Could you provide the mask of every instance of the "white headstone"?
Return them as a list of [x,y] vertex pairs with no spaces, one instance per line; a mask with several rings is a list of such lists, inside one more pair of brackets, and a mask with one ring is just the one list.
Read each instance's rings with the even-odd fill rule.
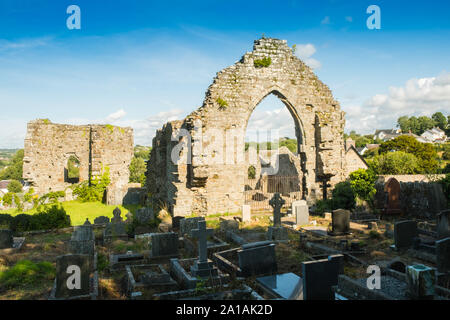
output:
[[251,209],[250,205],[243,205],[242,208],[242,216],[243,222],[250,222],[251,220]]
[[299,201],[294,201],[292,204],[292,213],[295,215],[296,219],[296,225],[304,225],[309,224],[309,209],[306,201],[304,200],[297,200]]

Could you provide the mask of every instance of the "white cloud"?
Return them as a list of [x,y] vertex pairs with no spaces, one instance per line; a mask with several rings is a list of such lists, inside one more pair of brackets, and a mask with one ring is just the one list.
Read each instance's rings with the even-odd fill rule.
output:
[[329,16],[325,16],[321,21],[321,24],[326,25],[330,24],[330,18]]
[[126,114],[126,112],[122,109],[118,110],[118,111],[111,114],[106,118],[106,122],[114,122],[123,118]]
[[296,56],[306,63],[307,65],[313,69],[317,69],[321,67],[321,63],[317,60],[311,57],[317,52],[315,51],[317,51],[314,45],[309,43],[307,44],[297,44],[296,47],[296,53],[295,51]]
[[375,129],[393,128],[396,124],[397,119],[401,116],[405,115],[410,116],[430,116],[434,113],[439,111],[449,115],[450,111],[450,73],[445,72],[436,77],[422,78],[414,78],[407,81],[403,87],[390,87],[387,94],[376,94],[361,106],[343,106],[344,111],[347,113],[346,117],[347,123],[346,127],[347,131],[354,130],[361,133],[373,133]]

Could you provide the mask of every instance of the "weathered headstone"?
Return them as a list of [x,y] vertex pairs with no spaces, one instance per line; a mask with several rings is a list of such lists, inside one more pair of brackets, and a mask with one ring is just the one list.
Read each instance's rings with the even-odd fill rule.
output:
[[95,251],[95,236],[91,225],[84,225],[76,227],[72,235],[71,239],[69,243],[70,245],[70,249],[71,253],[76,254],[85,254],[93,256]]
[[224,232],[229,231],[238,231],[239,229],[239,222],[233,219],[234,220],[226,219],[222,219],[220,222],[220,230]]
[[113,218],[111,220],[112,223],[119,223],[123,221],[122,217],[121,216],[121,212],[120,208],[116,207],[113,211]]
[[168,256],[172,257],[174,256],[178,256],[178,250],[179,246],[178,239],[178,234],[173,232],[167,233],[153,233],[150,235],[151,239],[151,256],[154,257]]
[[13,232],[10,230],[0,230],[0,249],[12,248],[13,246]]
[[407,293],[411,299],[416,299],[420,300],[427,299],[432,299],[434,295],[435,275],[435,270],[431,268],[424,265],[412,265],[406,267]]
[[443,239],[449,237],[450,237],[450,210],[446,210],[441,212],[437,215],[437,233],[438,239]]
[[330,256],[326,259],[318,260],[314,261],[302,262],[303,295],[303,300],[334,300],[334,294],[332,287],[338,285],[338,277],[341,272],[342,274],[344,256],[340,254]]
[[348,234],[350,230],[350,210],[338,209],[337,210],[333,210],[332,215],[332,223],[331,221],[332,228],[330,234],[335,235],[341,235]]
[[145,207],[137,210],[135,217],[136,221],[142,224],[146,224],[155,219],[155,216],[152,208],[150,207]]
[[436,249],[437,267],[438,271],[443,273],[450,272],[450,237],[436,241]]
[[184,217],[180,216],[174,216],[176,217],[172,217],[172,229],[174,230],[178,230],[180,228],[180,224],[181,220],[185,219]]
[[193,217],[191,218],[186,218],[181,220],[180,223],[180,233],[182,236],[186,235],[191,236],[191,230],[199,228],[198,227],[198,222],[200,221],[204,221],[204,217]]
[[285,204],[285,200],[281,196],[279,193],[275,193],[273,197],[269,202],[270,205],[273,209],[273,226],[269,226],[267,234],[267,240],[283,241],[288,240],[288,233],[286,228],[281,225],[281,207]]
[[399,221],[394,224],[394,241],[396,249],[405,249],[411,247],[413,244],[413,239],[418,236],[417,221],[407,220],[409,221]]
[[198,222],[198,228],[191,230],[192,237],[197,238],[198,240],[199,259],[195,261],[194,265],[191,268],[191,272],[193,276],[201,277],[218,276],[218,271],[213,265],[212,261],[209,261],[207,255],[207,240],[208,236],[212,236],[215,230],[206,228],[206,221],[202,220]]
[[242,221],[245,222],[250,222],[251,220],[251,209],[250,205],[243,205],[242,208]]
[[69,254],[71,255],[67,255],[56,257],[56,285],[55,298],[67,298],[88,295],[90,294],[90,259],[88,255]]
[[398,214],[402,213],[400,203],[400,185],[396,178],[391,178],[386,182],[385,186],[386,200],[384,209],[386,214]]
[[242,271],[243,276],[259,275],[270,274],[277,272],[277,264],[275,252],[275,244],[270,241],[261,241],[242,245],[240,250],[237,251],[238,257],[238,261],[239,267]]
[[94,224],[105,224],[110,223],[110,219],[108,217],[104,216],[101,216],[94,219]]
[[86,222],[85,220],[84,225],[91,225],[91,224],[88,218],[86,218]]
[[309,209],[306,201],[304,200],[300,200],[298,201],[294,201],[292,204],[292,214],[294,214],[296,218],[296,225],[305,225],[309,223]]

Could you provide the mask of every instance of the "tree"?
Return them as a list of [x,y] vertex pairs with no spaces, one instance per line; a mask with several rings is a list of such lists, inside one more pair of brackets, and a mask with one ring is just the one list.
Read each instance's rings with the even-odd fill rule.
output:
[[15,154],[11,160],[7,167],[0,172],[0,180],[22,180],[23,172],[23,166],[24,150],[20,148]]
[[398,118],[397,123],[397,127],[399,127],[400,128],[402,132],[406,133],[411,129],[410,126],[409,120],[408,116],[402,116]]
[[141,185],[145,185],[146,176],[145,178],[146,168],[146,163],[144,159],[139,157],[133,157],[130,164],[129,168],[130,172],[130,176],[129,181],[132,182],[137,183],[141,183]]
[[356,203],[355,199],[355,195],[353,191],[350,183],[346,181],[336,184],[332,192],[332,205],[333,209],[349,209],[349,210],[354,208]]
[[447,127],[448,122],[446,117],[440,112],[437,112],[432,115],[432,119],[434,122],[436,126],[445,131]]
[[418,142],[414,137],[403,135],[392,140],[385,142],[381,144],[379,150],[379,154],[384,154],[390,152],[397,151],[401,151],[412,154],[418,159],[419,171],[418,173],[436,173],[439,167],[439,164],[437,160],[437,153],[435,149],[432,144]]
[[375,156],[372,160],[369,160],[369,167],[377,174],[414,174],[420,172],[420,167],[417,158],[412,154],[401,151],[397,151]]
[[435,122],[430,118],[426,116],[422,116],[418,118],[419,128],[419,133],[415,133],[419,135],[426,131],[426,130],[431,129],[435,126]]
[[7,188],[9,192],[14,193],[18,193],[22,192],[23,188],[22,184],[18,181],[17,180],[13,180],[8,184],[8,186]]
[[356,196],[360,199],[368,202],[371,207],[373,207],[373,199],[376,193],[375,184],[378,177],[376,175],[372,170],[368,169],[358,169],[350,174],[350,184],[353,191]]

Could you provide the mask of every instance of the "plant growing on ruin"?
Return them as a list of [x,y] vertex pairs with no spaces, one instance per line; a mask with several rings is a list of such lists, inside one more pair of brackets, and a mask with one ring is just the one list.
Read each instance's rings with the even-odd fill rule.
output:
[[228,103],[226,101],[219,97],[220,98],[217,98],[216,102],[218,103],[219,107],[219,108],[224,109],[228,106]]
[[78,199],[83,202],[102,201],[106,189],[110,182],[109,167],[105,167],[101,176],[92,176],[90,183],[87,181],[82,182],[74,188],[73,194],[78,196]]
[[267,67],[271,65],[272,61],[270,57],[265,57],[261,59],[258,59],[254,60],[254,66],[257,68],[263,68]]

